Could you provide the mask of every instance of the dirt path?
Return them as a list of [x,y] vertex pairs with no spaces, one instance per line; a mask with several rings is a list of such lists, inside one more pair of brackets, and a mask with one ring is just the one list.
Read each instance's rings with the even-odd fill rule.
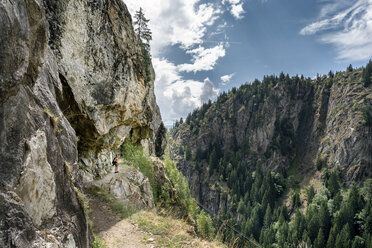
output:
[[[144,248],[167,247],[194,248],[219,248],[226,247],[218,242],[209,242],[198,238],[195,234],[195,229],[184,221],[179,219],[174,218],[170,215],[161,215],[157,213],[155,209],[142,210],[131,215],[126,219],[122,219],[123,214],[120,207],[126,207],[123,205],[116,205],[118,202],[113,201],[106,195],[102,193],[103,189],[99,187],[95,190],[92,186],[91,191],[86,190],[90,210],[89,217],[93,224],[94,233],[101,239],[107,248]],[[113,171],[97,182],[101,185],[108,185],[111,179],[131,170],[133,170],[133,167],[128,166],[119,160],[119,174],[114,174]],[[121,212],[122,215],[112,211],[111,206]],[[125,210],[123,215],[127,217],[130,212]],[[111,201],[107,204],[105,201]]]
[[105,232],[101,232],[99,235],[105,243],[108,248],[145,248],[152,247],[152,245],[146,245],[140,242],[144,240],[144,234],[136,229],[138,228],[126,220],[122,220],[118,222],[107,231]]
[[143,243],[145,233],[141,232],[135,225],[131,223],[126,219],[121,219],[117,214],[113,213],[111,209],[107,204],[103,202],[97,197],[92,195],[88,195],[90,208],[91,211],[89,215],[90,219],[93,221],[94,231],[104,242],[107,248],[149,248],[154,245]]

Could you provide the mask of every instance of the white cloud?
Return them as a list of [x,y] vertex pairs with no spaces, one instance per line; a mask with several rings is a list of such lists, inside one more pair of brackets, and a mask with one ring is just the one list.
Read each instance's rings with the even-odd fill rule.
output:
[[219,90],[214,87],[214,85],[209,78],[206,78],[204,81],[200,98],[201,103],[204,103],[211,99],[212,99],[218,95]]
[[228,28],[232,28],[234,26],[232,25],[228,25],[226,21],[222,21],[224,22],[217,25],[214,31],[210,32],[208,36],[210,37],[218,35],[223,34],[225,35],[225,39],[227,39],[226,33],[226,29]]
[[220,44],[216,46],[208,49],[207,49],[201,46],[197,48],[187,51],[188,54],[193,54],[193,63],[191,64],[187,63],[183,64],[180,64],[178,67],[180,71],[184,71],[189,72],[193,71],[194,72],[206,70],[212,70],[220,57],[224,57],[225,55],[225,50],[224,45]]
[[[211,97],[218,91],[208,79],[201,82],[181,77],[180,72],[195,72],[208,70],[212,70],[216,64],[219,58],[224,57],[226,53],[225,49],[229,44],[219,43],[212,48],[204,43],[213,43],[210,41],[204,41],[208,33],[215,30],[216,33],[224,33],[222,30],[230,26],[220,18],[224,11],[220,1],[214,1],[210,0],[208,4],[201,0],[123,0],[132,15],[142,6],[146,18],[150,19],[149,26],[153,35],[153,39],[151,45],[152,60],[156,74],[155,89],[158,104],[160,108],[164,122],[168,125],[174,120],[186,115],[195,108],[201,105],[204,99]],[[160,58],[167,47],[172,45],[177,45],[186,53],[192,55],[192,60],[178,65],[170,62],[164,58]],[[215,25],[217,21],[221,21],[222,25]]]
[[149,26],[153,34],[153,39],[151,43],[152,54],[157,57],[165,46],[177,44],[186,49],[196,44],[202,44],[202,39],[206,34],[207,28],[215,23],[222,11],[217,4],[208,3],[206,4],[199,4],[200,0],[145,0],[124,0],[132,16],[141,6],[144,10],[146,18],[150,19]]
[[319,19],[321,19],[326,18],[330,16],[338,13],[352,6],[355,2],[356,1],[344,0],[318,0],[319,3],[322,4],[322,7],[319,14]]
[[231,14],[237,19],[241,19],[245,16],[243,15],[245,12],[243,8],[243,3],[239,3],[241,4],[236,4],[232,5],[231,10]]
[[322,20],[311,24],[303,28],[300,32],[301,35],[312,35],[318,32],[335,28],[339,25],[344,17],[343,15],[338,15],[330,19],[328,19]]
[[221,78],[222,82],[222,83],[220,84],[225,85],[230,82],[231,78],[235,75],[235,73],[231,73],[233,74],[230,74],[222,76],[221,76],[220,80]]
[[186,80],[180,76],[177,66],[165,59],[159,59],[155,58],[153,59],[155,70],[157,73],[155,84],[155,91],[158,104],[162,112],[163,120],[166,126],[171,126],[173,121],[181,117],[186,117],[189,112],[196,108],[201,106],[202,103],[207,101],[216,97],[219,91],[208,78],[201,82],[193,80]]
[[243,8],[243,0],[222,0],[222,4],[226,4],[229,5],[230,9],[230,13],[237,19],[241,19],[244,18],[244,15],[243,15],[245,12]]
[[[321,19],[303,28],[299,33],[303,35],[311,35],[321,32],[321,36],[320,41],[326,43],[334,45],[338,53],[337,58],[341,60],[356,61],[364,60],[372,57],[372,0],[358,0],[350,7],[350,2],[346,4],[344,0],[339,3],[328,4],[324,6],[320,13]],[[342,5],[344,8],[335,13],[330,6],[341,9]]]

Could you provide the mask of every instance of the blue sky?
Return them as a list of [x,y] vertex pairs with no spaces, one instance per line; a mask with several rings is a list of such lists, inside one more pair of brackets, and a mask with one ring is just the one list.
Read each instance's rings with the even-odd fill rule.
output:
[[256,78],[262,79],[264,75],[278,74],[282,71],[291,75],[302,74],[313,78],[317,74],[327,74],[329,70],[336,71],[344,70],[350,63],[355,67],[364,66],[372,56],[372,0],[213,0],[124,0],[132,14],[141,7],[150,21],[149,25],[153,33],[153,41],[151,42],[153,62],[156,74],[155,91],[164,122],[168,126],[181,117],[185,117],[188,113],[209,99],[215,99],[219,93],[252,81]]

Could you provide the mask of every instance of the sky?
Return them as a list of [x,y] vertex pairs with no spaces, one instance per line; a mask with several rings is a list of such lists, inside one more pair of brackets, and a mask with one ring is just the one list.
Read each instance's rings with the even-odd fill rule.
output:
[[292,76],[296,74],[314,78],[317,74],[326,74],[330,71],[343,71],[351,63],[354,68],[364,66],[372,57],[372,0],[123,0],[133,17],[136,10],[143,9],[146,18],[150,19],[149,26],[152,32],[151,50],[152,60],[156,75],[155,84],[155,92],[164,123],[169,128],[175,120],[186,117],[188,113],[210,99],[214,100],[222,92],[268,75],[284,72]]

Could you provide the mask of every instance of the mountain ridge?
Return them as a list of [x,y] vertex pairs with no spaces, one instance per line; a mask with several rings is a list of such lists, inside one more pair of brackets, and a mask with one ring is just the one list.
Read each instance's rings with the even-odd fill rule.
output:
[[[274,244],[283,247],[294,245],[314,245],[318,234],[313,231],[322,227],[323,243],[329,238],[329,247],[334,247],[337,235],[344,228],[344,235],[363,235],[364,244],[370,243],[369,229],[363,229],[354,219],[353,215],[370,212],[368,197],[357,190],[355,183],[362,186],[365,181],[368,186],[372,170],[372,144],[371,140],[372,92],[370,85],[365,83],[365,69],[348,69],[347,71],[318,77],[314,79],[285,75],[264,77],[262,82],[257,80],[251,84],[246,84],[220,95],[215,102],[208,102],[188,115],[185,120],[177,121],[170,132],[171,157],[177,161],[177,167],[188,179],[192,196],[222,222],[226,222],[237,226],[243,234],[254,239],[266,248]],[[341,218],[349,205],[356,204],[349,216],[349,228]],[[315,224],[321,217],[327,223],[332,223],[333,229]],[[320,208],[324,210],[326,204],[329,212],[328,218],[318,216]],[[232,242],[237,236],[226,231],[224,238]],[[353,195],[367,204],[353,202],[348,195]],[[295,225],[302,222],[302,218],[306,220],[305,230]],[[291,232],[301,233],[298,238],[287,234]],[[245,247],[244,240],[240,239],[238,247]],[[315,195],[316,202],[311,201]]]
[[[340,158],[330,158],[329,164],[344,167],[346,184],[350,185],[351,179],[361,179],[370,177],[371,157],[368,152],[372,145],[366,139],[365,146],[353,147],[343,144],[337,145],[345,140],[337,140],[334,128],[343,129],[344,135],[361,143],[357,138],[366,138],[370,133],[366,115],[370,116],[371,95],[370,88],[363,86],[361,69],[351,72],[341,72],[332,77],[319,77],[315,80],[301,78],[297,76],[290,78],[284,74],[279,77],[271,76],[265,77],[262,84],[258,81],[244,85],[227,93],[222,93],[215,103],[208,102],[188,116],[183,124],[176,122],[173,132],[173,137],[176,146],[188,145],[196,154],[198,146],[203,152],[216,143],[220,143],[221,150],[227,149],[244,149],[258,156],[264,163],[266,168],[275,169],[288,169],[296,157],[298,161],[299,152],[302,160],[307,154],[300,150],[305,150],[315,152],[313,160],[325,155],[334,149]],[[364,169],[353,174],[350,170],[356,164],[360,164]],[[360,152],[361,158],[349,155],[340,156],[348,151]],[[327,145],[333,141],[337,141],[334,146]],[[311,161],[312,165],[317,161]],[[274,161],[279,165],[273,165]]]

